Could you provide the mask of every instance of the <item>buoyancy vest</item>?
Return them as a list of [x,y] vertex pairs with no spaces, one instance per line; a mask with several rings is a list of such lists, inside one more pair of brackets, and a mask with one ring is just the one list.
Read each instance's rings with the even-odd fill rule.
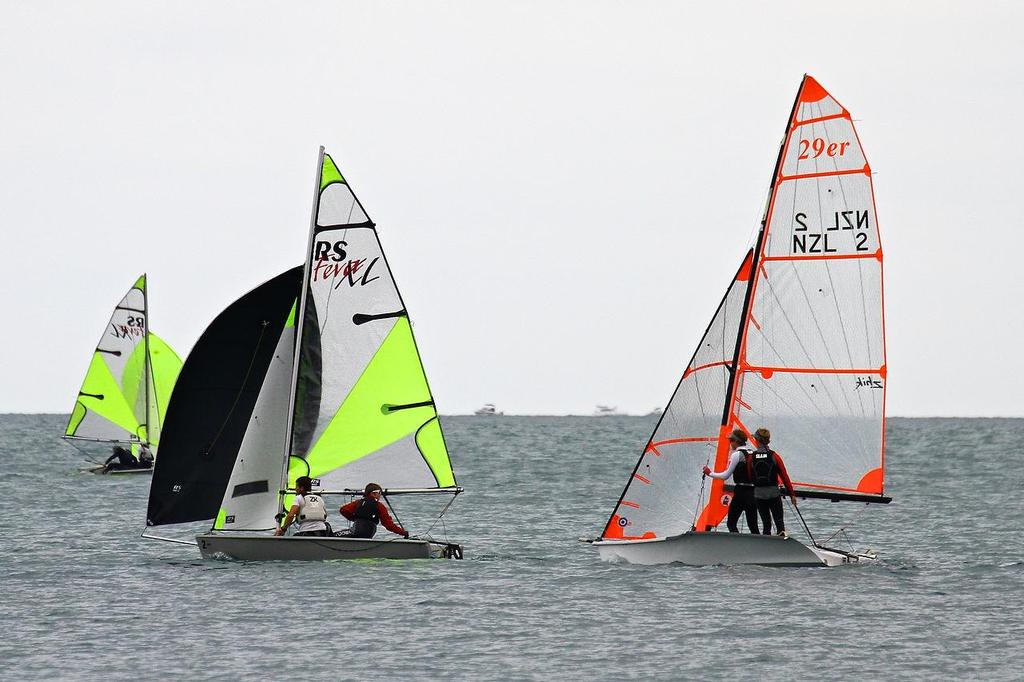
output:
[[308,493],[303,495],[304,503],[300,510],[299,519],[304,522],[311,521],[326,521],[327,517],[327,512],[323,498],[316,494]]
[[778,486],[778,468],[775,457],[775,453],[767,448],[758,448],[753,453],[751,470],[753,484],[757,487],[765,487]]
[[748,487],[753,485],[751,457],[752,449],[745,447],[740,447],[735,451],[742,453],[744,457],[742,461],[737,464],[733,471],[733,481],[736,486],[743,486]]
[[372,538],[377,529],[377,526],[380,521],[380,516],[377,501],[371,498],[363,498],[353,513],[354,519],[352,525],[353,537]]

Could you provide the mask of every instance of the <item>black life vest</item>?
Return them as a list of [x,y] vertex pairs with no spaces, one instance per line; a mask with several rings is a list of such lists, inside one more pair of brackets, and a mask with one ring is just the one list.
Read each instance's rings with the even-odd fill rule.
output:
[[736,486],[749,486],[753,485],[752,474],[751,451],[745,447],[739,447],[736,452],[742,452],[744,456],[743,460],[737,464],[733,471],[733,481]]
[[352,531],[353,537],[368,538],[372,538],[376,531],[380,520],[380,516],[377,501],[371,498],[363,498],[353,513],[354,519],[352,525]]
[[769,487],[778,485],[778,467],[775,458],[776,454],[768,448],[758,448],[752,455],[752,463],[751,470],[753,482],[756,487]]
[[360,504],[356,509],[354,513],[355,518],[369,521],[375,524],[379,523],[380,516],[377,501],[370,498],[363,498]]

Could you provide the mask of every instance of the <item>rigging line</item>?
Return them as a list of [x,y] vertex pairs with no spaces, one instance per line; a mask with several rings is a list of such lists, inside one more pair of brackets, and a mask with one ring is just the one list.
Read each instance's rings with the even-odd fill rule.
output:
[[258,338],[243,380],[228,412],[214,437],[207,448],[207,453],[211,451],[215,446],[228,422],[231,418],[241,396],[248,382],[258,352],[261,346],[263,338],[270,322],[264,320],[261,324],[260,334]]
[[438,522],[442,523],[443,532],[445,537],[445,541],[448,542],[446,527],[443,521],[443,517],[448,510],[452,505],[458,495],[453,495],[449,501],[444,507],[431,525],[424,531],[422,535],[428,535]]
[[805,531],[810,539],[813,546],[817,547],[819,546],[817,542],[814,538],[810,531],[808,526],[797,505],[793,504],[790,499],[790,505],[796,513],[801,522],[803,526]]
[[392,506],[387,496],[382,492],[382,497],[383,497],[388,508],[391,512],[397,524],[404,529],[406,527],[402,523],[397,513]]
[[831,535],[823,542],[829,542],[841,533],[845,534],[847,529],[853,526],[856,520],[866,511],[869,506],[868,504],[864,504],[862,508],[855,513],[848,521],[844,523]]

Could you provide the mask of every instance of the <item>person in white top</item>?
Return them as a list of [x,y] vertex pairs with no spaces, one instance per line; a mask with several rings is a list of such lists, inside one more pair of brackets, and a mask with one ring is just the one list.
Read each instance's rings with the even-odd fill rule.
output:
[[297,479],[295,484],[296,494],[291,507],[280,527],[275,530],[275,536],[282,536],[289,526],[297,519],[299,520],[295,536],[312,536],[325,537],[331,534],[327,521],[326,507],[322,497],[311,492],[312,482],[308,476],[302,476]]
[[757,507],[754,492],[751,458],[752,450],[748,447],[746,434],[741,429],[734,429],[728,438],[730,445],[730,456],[726,469],[721,472],[712,471],[706,464],[703,468],[703,475],[726,481],[731,476],[733,477],[734,491],[728,507],[727,526],[730,533],[739,533],[737,523],[741,513],[745,515],[748,527],[752,534],[760,534],[757,519]]

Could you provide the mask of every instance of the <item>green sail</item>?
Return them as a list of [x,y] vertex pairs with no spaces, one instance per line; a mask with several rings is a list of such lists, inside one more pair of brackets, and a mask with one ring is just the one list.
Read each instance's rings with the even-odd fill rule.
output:
[[159,425],[181,366],[181,360],[163,340],[148,332],[146,276],[142,274],[118,303],[97,345],[65,431],[65,437],[116,442],[145,442],[156,444],[159,438]]

